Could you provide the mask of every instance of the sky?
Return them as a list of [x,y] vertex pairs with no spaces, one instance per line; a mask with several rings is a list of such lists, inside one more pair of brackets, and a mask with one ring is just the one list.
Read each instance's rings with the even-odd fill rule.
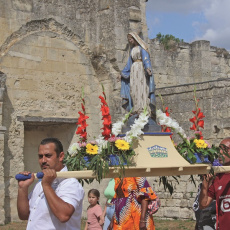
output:
[[146,14],[149,38],[155,38],[159,32],[164,35],[170,34],[178,38],[190,43],[196,40],[206,40],[210,41],[210,46],[216,46],[220,48],[224,48],[230,51],[230,0],[149,0],[146,4]]

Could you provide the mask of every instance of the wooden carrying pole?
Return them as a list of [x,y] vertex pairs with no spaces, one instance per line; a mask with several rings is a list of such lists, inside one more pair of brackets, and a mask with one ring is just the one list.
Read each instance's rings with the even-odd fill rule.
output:
[[[210,172],[211,166],[207,165],[203,164],[205,165],[192,165],[195,167],[183,168],[174,167],[172,168],[140,168],[130,167],[125,169],[125,177],[140,177],[167,176],[186,175],[207,174]],[[61,172],[57,172],[57,177],[62,178],[67,178],[88,179],[92,179],[96,178],[96,176],[92,170],[86,170],[82,171],[75,171]],[[214,166],[212,167],[215,173],[223,173],[230,172],[230,166]],[[111,168],[104,178],[114,178],[119,176],[119,169],[115,168]]]

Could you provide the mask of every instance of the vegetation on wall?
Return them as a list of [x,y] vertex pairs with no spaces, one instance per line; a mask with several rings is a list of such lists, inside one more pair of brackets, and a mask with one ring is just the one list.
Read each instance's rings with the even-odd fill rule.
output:
[[163,35],[159,32],[156,36],[156,39],[163,45],[166,50],[168,50],[175,47],[175,45],[176,45],[181,42],[185,42],[183,41],[185,40],[177,38],[174,36],[169,34]]

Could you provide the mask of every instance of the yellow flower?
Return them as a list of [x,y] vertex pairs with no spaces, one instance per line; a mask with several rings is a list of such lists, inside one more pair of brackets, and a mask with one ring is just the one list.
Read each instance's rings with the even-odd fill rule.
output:
[[115,141],[115,145],[118,149],[123,150],[129,150],[130,148],[130,147],[129,143],[124,140],[119,139]]
[[195,143],[197,148],[207,148],[208,146],[205,142],[204,140],[198,139],[200,140],[195,139],[194,142]]
[[93,145],[89,143],[86,145],[86,153],[94,155],[98,153],[98,146],[97,145]]

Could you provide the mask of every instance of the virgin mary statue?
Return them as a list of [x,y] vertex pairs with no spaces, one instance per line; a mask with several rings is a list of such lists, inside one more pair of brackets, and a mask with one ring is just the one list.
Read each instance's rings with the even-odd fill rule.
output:
[[151,64],[149,52],[146,43],[134,32],[132,32],[127,35],[129,43],[130,43],[131,47],[130,55],[127,63],[125,67],[121,73],[121,88],[122,106],[126,111],[130,111],[132,109],[132,114],[139,114],[145,107],[150,111],[151,116],[155,121],[155,104],[156,106],[155,97],[155,91],[154,76],[153,76]]

